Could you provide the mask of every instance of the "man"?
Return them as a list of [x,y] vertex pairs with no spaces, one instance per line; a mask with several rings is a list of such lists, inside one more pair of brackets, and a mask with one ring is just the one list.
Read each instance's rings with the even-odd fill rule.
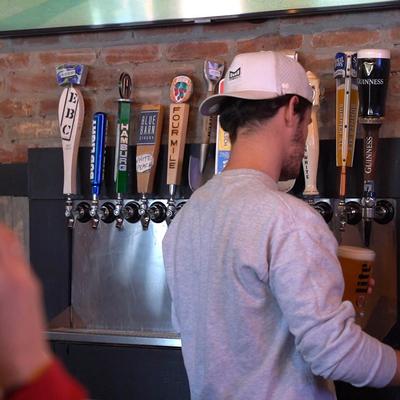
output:
[[43,312],[41,291],[39,283],[26,262],[21,246],[12,232],[0,224],[0,399],[11,400],[82,400],[88,397],[86,392],[64,369],[52,354],[44,336],[45,325]]
[[277,189],[277,180],[295,178],[299,173],[311,112],[312,93],[304,69],[294,60],[275,52],[260,52],[236,55],[226,75],[224,95],[212,96],[201,104],[200,111],[204,115],[219,114],[222,127],[229,132],[233,143],[230,161],[222,174],[214,177],[194,194],[170,226],[163,243],[165,267],[174,307],[174,319],[181,333],[183,354],[193,400],[249,399],[254,400],[335,399],[333,380],[343,380],[358,386],[369,385],[379,387],[400,381],[395,351],[364,333],[354,322],[355,310],[349,301],[342,302],[344,283],[340,265],[336,256],[337,243],[323,219],[310,207],[302,201]]

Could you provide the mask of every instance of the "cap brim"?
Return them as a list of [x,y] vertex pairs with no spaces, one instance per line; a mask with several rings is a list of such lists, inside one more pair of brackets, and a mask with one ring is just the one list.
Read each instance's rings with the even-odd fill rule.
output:
[[259,91],[252,90],[248,91],[235,92],[229,94],[216,94],[209,97],[204,100],[200,105],[199,110],[202,115],[209,116],[219,114],[220,108],[222,101],[228,98],[238,98],[250,100],[263,100],[272,99],[279,96],[279,94],[274,92]]

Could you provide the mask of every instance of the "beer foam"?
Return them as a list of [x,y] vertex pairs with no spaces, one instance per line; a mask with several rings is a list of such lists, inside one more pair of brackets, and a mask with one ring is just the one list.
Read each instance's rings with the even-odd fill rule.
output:
[[375,251],[374,251],[370,249],[361,247],[353,246],[342,245],[338,247],[338,256],[340,257],[358,260],[362,260],[369,261],[371,262],[375,260]]
[[357,58],[364,59],[377,58],[390,59],[390,50],[388,49],[362,49],[357,52]]

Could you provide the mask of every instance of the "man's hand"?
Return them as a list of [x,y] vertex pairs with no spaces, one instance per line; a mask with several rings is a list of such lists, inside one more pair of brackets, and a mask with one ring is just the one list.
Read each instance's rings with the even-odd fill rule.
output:
[[26,261],[21,245],[13,233],[8,229],[0,225],[0,365],[0,388],[9,389],[27,383],[43,370],[50,362],[52,357],[44,336],[44,330],[45,326],[40,285]]

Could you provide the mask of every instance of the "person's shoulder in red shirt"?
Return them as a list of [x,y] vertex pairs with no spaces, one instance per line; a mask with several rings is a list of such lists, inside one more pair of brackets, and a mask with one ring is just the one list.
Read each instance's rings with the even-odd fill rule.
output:
[[88,393],[64,368],[58,360],[53,359],[49,365],[36,377],[30,382],[6,395],[5,400],[55,400],[83,400],[88,399]]

